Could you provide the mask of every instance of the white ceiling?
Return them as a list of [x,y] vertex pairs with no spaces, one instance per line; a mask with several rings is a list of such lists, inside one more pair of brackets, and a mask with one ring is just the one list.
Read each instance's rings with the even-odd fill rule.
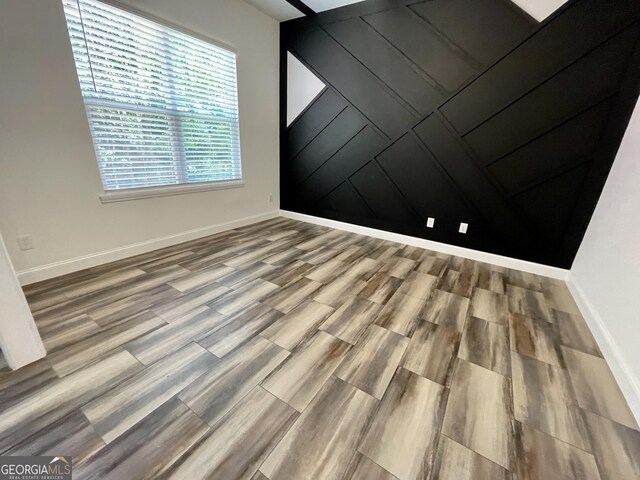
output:
[[[304,16],[304,14],[298,10],[285,0],[244,0],[278,21],[285,21]],[[511,0],[516,4],[534,18],[539,21],[543,20],[569,0]],[[359,2],[364,0],[302,0],[306,5],[316,12],[320,12]]]
[[320,12],[336,8],[355,3],[358,3],[364,0],[301,0],[309,7],[316,12]]
[[298,10],[285,0],[244,0],[248,3],[252,5],[278,21],[285,21],[304,16],[304,14]]
[[[285,21],[304,16],[304,14],[298,10],[285,0],[244,0],[254,6],[273,18],[279,21]],[[320,12],[358,2],[364,0],[302,0],[307,6],[316,12]]]

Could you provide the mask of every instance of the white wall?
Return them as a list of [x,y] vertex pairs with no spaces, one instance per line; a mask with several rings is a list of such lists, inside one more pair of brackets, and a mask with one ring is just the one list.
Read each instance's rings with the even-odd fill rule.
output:
[[569,0],[511,0],[517,5],[538,21],[542,21],[568,1]]
[[[279,27],[277,22],[253,7],[239,0],[126,0],[128,4],[164,19],[237,48],[242,160],[246,187],[107,204],[98,200],[102,187],[87,123],[60,0],[2,0],[0,6],[0,227],[16,270],[20,271],[153,239],[273,211],[278,208],[278,137]],[[23,252],[17,248],[16,237],[23,234],[33,235],[35,249]],[[272,193],[273,204],[267,200]]]
[[586,316],[591,318],[593,331],[599,338],[602,349],[610,364],[637,417],[640,418],[640,228],[638,210],[640,206],[640,107],[637,106],[594,214],[572,267],[569,282],[579,289],[576,293],[588,302]]
[[2,236],[0,234],[0,299],[0,348],[8,364],[12,369],[16,369],[35,361],[45,356],[45,348],[42,342],[30,310],[17,279],[5,247]]
[[325,84],[319,79],[305,66],[289,52],[287,54],[287,126],[289,126],[298,116],[315,98],[325,87]]

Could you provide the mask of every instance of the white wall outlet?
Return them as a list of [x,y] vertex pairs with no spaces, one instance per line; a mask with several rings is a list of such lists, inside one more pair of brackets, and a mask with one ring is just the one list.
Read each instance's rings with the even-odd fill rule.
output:
[[427,220],[426,226],[429,228],[434,228],[435,220],[434,218],[430,217]]
[[19,247],[22,251],[30,250],[34,248],[33,240],[31,236],[29,235],[22,235],[17,238],[17,242]]
[[268,197],[268,201],[269,203],[273,203],[273,196],[271,193]]
[[468,229],[468,224],[466,223],[460,223],[459,232],[460,233],[466,234]]

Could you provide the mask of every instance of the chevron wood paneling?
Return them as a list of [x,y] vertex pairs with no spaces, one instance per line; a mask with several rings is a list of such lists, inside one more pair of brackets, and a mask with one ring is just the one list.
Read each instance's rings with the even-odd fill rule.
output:
[[[281,55],[292,53],[328,86],[288,128],[282,123],[281,182],[283,208],[407,234],[566,268],[571,265],[612,163],[640,89],[640,3],[633,0],[573,0],[540,25],[511,3],[503,0],[370,0],[281,24]],[[434,230],[425,228],[427,216],[437,218]],[[460,221],[470,225],[467,235],[457,233]],[[282,75],[281,92],[286,92],[286,75]]]

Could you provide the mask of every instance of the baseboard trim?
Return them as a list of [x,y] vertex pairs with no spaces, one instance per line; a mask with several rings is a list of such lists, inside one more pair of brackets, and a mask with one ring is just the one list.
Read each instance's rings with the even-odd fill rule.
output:
[[568,274],[568,270],[490,253],[451,245],[401,234],[381,230],[323,218],[284,210],[280,210],[280,215],[287,218],[329,227],[377,238],[414,246],[439,252],[462,257],[495,265],[519,270],[561,280],[565,280]]
[[279,211],[275,210],[270,212],[251,216],[223,223],[211,225],[137,243],[53,263],[17,272],[18,279],[23,286],[67,274],[141,254],[204,237],[225,231],[278,217]]
[[640,424],[640,380],[636,377],[628,363],[622,354],[614,338],[607,327],[605,322],[580,286],[574,275],[570,272],[566,279],[566,283],[577,305],[592,333],[614,376],[638,423]]

